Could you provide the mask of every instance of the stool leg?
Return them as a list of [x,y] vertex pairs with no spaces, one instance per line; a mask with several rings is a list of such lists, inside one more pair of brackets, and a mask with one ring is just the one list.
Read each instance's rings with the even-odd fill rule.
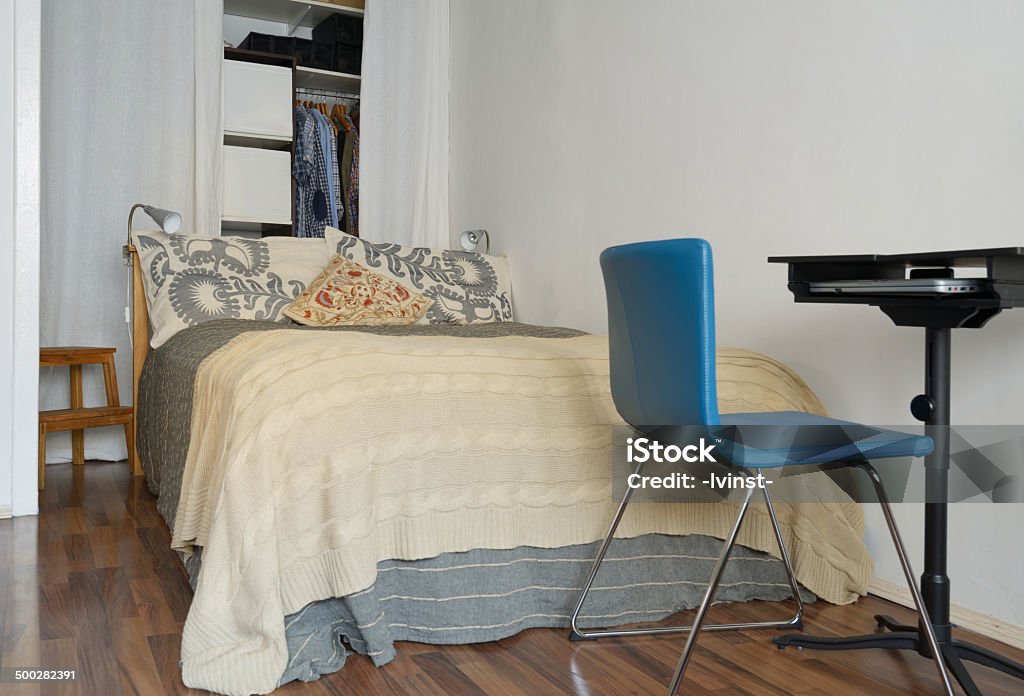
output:
[[114,360],[114,356],[111,354],[104,359],[103,368],[104,384],[107,403],[108,406],[119,406],[119,395],[116,378],[116,374]]
[[[69,367],[70,375],[70,396],[71,408],[79,409],[84,407],[82,385],[82,365],[72,365]],[[74,465],[82,465],[84,462],[84,429],[72,430],[72,461]]]
[[45,487],[45,472],[46,450],[46,427],[44,423],[39,423],[38,461],[38,488],[41,492]]
[[[119,393],[117,383],[114,357],[111,353],[105,359],[103,365],[103,372],[106,397],[108,406],[119,406]],[[134,419],[124,425],[125,436],[127,451],[127,458],[132,475],[142,475],[142,471],[139,465],[135,444],[135,434]]]

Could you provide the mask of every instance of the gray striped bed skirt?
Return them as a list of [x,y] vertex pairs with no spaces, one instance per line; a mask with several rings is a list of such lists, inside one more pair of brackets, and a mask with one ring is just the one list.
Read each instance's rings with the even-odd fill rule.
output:
[[[375,665],[381,666],[395,658],[395,641],[410,641],[434,644],[457,644],[496,641],[532,627],[568,627],[569,618],[598,547],[598,543],[550,549],[524,547],[508,550],[479,549],[412,562],[392,560],[379,563],[374,586],[347,597],[318,601],[285,618],[289,660],[280,684],[296,680],[309,681],[342,669],[349,650],[369,656]],[[659,620],[699,603],[723,542],[701,535],[673,536],[653,534],[614,542],[585,608],[580,627],[600,627]],[[717,596],[718,601],[783,600],[791,595],[781,561],[738,545],[732,556]],[[195,579],[200,554],[194,554],[186,565]],[[804,601],[814,601],[814,595],[804,589]]]

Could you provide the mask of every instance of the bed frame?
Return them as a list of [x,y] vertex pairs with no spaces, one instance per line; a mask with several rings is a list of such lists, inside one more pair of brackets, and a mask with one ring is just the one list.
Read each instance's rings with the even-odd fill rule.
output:
[[[136,426],[138,428],[138,396],[139,380],[144,363],[149,351],[149,320],[141,266],[137,250],[134,245],[127,245],[126,250],[128,261],[132,270],[131,310],[133,355],[132,360],[133,394],[132,405]],[[135,460],[136,466],[133,470],[133,475],[140,476],[145,475],[141,466],[136,444]]]

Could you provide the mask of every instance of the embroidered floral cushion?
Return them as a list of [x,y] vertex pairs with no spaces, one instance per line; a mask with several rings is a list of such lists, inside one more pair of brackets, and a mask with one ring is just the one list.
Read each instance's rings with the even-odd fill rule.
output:
[[331,257],[324,240],[275,237],[257,240],[226,236],[209,237],[187,234],[169,234],[162,232],[138,232],[133,234],[133,241],[138,251],[152,331],[151,345],[155,348],[182,329],[216,319],[233,318],[289,322],[282,311],[318,276]]
[[330,250],[375,272],[386,276],[434,301],[418,324],[449,324],[513,321],[511,282],[505,258],[468,252],[404,246],[396,244],[367,242],[328,226],[325,236]]
[[402,285],[337,254],[319,276],[284,310],[285,314],[300,324],[319,326],[413,324],[426,313],[433,301],[418,293],[412,292]]

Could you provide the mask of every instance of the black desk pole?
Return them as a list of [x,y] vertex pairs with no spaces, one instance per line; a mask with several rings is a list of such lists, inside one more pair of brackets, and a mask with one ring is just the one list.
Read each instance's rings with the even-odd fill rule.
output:
[[[925,386],[926,411],[915,415],[928,415],[924,432],[934,440],[934,451],[925,458],[926,480],[924,571],[921,580],[921,593],[932,620],[938,640],[947,644],[951,639],[950,612],[950,582],[947,574],[948,482],[950,432],[951,330],[947,328],[926,328]],[[930,651],[923,640],[918,649],[927,657]]]

